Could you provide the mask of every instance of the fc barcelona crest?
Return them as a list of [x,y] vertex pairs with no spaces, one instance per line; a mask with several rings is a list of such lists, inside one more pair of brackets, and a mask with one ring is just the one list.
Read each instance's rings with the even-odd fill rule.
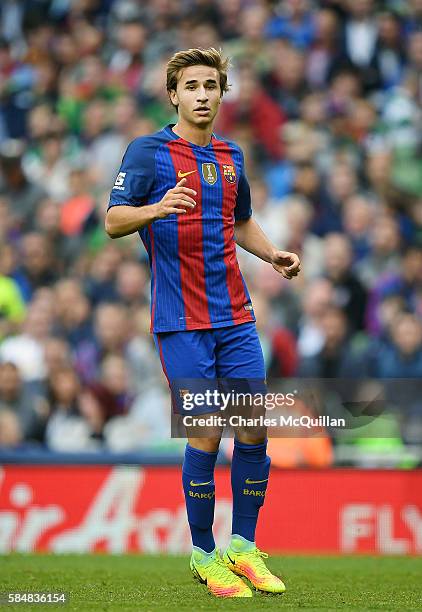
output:
[[217,181],[217,171],[216,167],[214,163],[202,163],[202,174],[205,181],[211,185],[215,184]]
[[231,184],[235,183],[236,181],[236,174],[235,167],[232,165],[223,164],[223,174],[225,179]]

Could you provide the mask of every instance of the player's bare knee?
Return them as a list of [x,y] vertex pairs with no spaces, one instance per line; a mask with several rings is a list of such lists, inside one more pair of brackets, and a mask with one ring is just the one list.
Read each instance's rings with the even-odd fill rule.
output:
[[218,451],[221,439],[219,436],[215,438],[189,438],[188,441],[190,446],[199,450],[207,452],[216,452]]
[[235,435],[236,439],[245,444],[253,445],[262,444],[267,440],[266,432],[256,432],[256,427],[254,432],[248,431],[248,428],[236,428]]

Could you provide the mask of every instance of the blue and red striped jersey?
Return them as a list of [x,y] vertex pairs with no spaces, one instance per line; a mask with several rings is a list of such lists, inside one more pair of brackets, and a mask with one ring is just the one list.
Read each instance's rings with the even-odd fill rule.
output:
[[218,328],[255,320],[248,291],[238,265],[234,235],[235,220],[245,220],[252,216],[250,190],[245,174],[242,150],[235,144],[212,135],[211,143],[204,147],[193,144],[176,135],[171,125],[154,134],[137,138],[129,144],[114,186],[111,192],[109,207],[119,205],[142,206],[156,203],[186,174],[186,185],[197,192],[195,209],[188,208],[185,215],[172,214],[165,218],[157,220],[138,231],[148,253],[151,272],[151,331],[158,332]]

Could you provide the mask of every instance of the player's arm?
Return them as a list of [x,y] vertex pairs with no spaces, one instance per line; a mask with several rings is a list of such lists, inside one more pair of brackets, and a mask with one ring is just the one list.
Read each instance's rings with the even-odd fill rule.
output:
[[252,213],[250,189],[243,167],[243,153],[242,155],[242,171],[239,178],[236,203],[234,212],[235,222],[235,239],[237,244],[249,252],[272,265],[276,271],[282,274],[285,278],[290,279],[298,274],[300,270],[300,261],[298,256],[293,253],[278,250],[276,246],[272,244],[258,224],[252,217]]
[[134,208],[129,205],[115,206],[109,209],[106,215],[105,222],[105,230],[110,238],[117,238],[131,234],[137,231],[156,220],[156,205],[152,205],[139,208]]
[[246,220],[239,220],[235,222],[235,239],[237,244],[266,262],[271,263],[274,253],[278,250],[270,241],[256,221],[251,217]]
[[278,250],[276,246],[272,244],[258,224],[251,216],[247,219],[243,220],[237,220],[235,223],[235,239],[237,244],[249,252],[272,265],[277,272],[281,273],[284,278],[291,279],[299,273],[300,269],[300,261],[298,256],[294,253]]
[[137,231],[155,221],[166,217],[171,214],[185,214],[188,208],[192,208],[197,204],[193,198],[197,194],[194,190],[184,187],[187,179],[183,178],[177,183],[175,187],[167,191],[163,198],[157,203],[144,206],[122,205],[116,205],[109,208],[105,220],[105,229],[108,235],[112,238],[116,238],[128,235]]

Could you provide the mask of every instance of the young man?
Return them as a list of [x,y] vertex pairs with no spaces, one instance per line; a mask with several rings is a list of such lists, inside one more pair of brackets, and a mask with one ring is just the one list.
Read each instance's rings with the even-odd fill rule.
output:
[[[179,121],[152,135],[135,139],[128,147],[112,192],[105,224],[108,235],[115,238],[138,231],[148,253],[151,270],[151,327],[165,374],[170,383],[177,379],[265,379],[264,363],[249,295],[238,266],[235,242],[271,265],[288,280],[298,274],[300,267],[298,255],[278,250],[267,238],[251,216],[250,190],[246,179],[242,152],[236,144],[216,137],[212,130],[223,94],[227,89],[227,63],[215,49],[192,49],[174,54],[167,66],[167,91],[172,104],[177,110]],[[214,595],[222,597],[250,597],[253,592],[239,576],[247,577],[256,589],[281,594],[285,589],[283,582],[268,570],[263,560],[267,556],[255,546],[255,532],[259,509],[263,502],[268,481],[270,460],[266,453],[266,436],[255,437],[237,431],[232,462],[233,520],[231,541],[222,558],[215,546],[212,530],[215,503],[214,470],[220,440],[218,434],[207,437],[188,437],[182,477],[193,547],[190,566],[193,573]]]

